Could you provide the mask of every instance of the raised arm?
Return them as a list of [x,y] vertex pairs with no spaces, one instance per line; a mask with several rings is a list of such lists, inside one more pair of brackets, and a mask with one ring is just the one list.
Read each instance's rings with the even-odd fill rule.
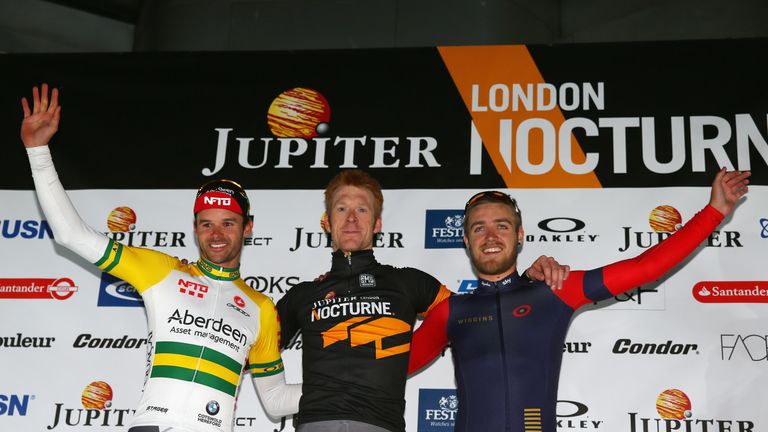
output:
[[572,273],[566,282],[564,290],[555,293],[572,307],[576,308],[595,301],[602,300],[658,279],[689,255],[706,239],[725,217],[733,212],[739,200],[747,191],[749,172],[727,172],[723,169],[716,175],[712,185],[709,204],[699,212],[680,229],[668,238],[634,258],[613,263],[603,267],[585,272],[581,271]]
[[37,87],[33,87],[33,105],[31,110],[27,98],[21,98],[24,117],[21,127],[21,138],[27,151],[38,200],[53,232],[55,241],[78,254],[90,262],[96,262],[103,256],[109,240],[86,224],[79,216],[60,182],[53,163],[48,144],[57,131],[61,113],[61,107],[58,103],[58,90],[54,88],[49,98],[47,84],[43,84],[41,93]]

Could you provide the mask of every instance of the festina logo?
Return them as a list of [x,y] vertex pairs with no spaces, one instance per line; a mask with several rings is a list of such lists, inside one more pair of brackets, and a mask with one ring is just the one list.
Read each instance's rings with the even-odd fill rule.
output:
[[[435,168],[441,166],[434,154],[438,146],[436,138],[427,136],[399,138],[395,137],[319,137],[307,139],[297,137],[283,138],[267,138],[237,137],[230,139],[231,128],[215,128],[217,136],[217,146],[213,168],[205,168],[201,171],[204,176],[212,176],[222,170],[228,158],[230,143],[237,147],[237,162],[240,167],[248,169],[273,168],[294,168],[294,163],[298,166],[317,169],[340,168],[414,168]],[[342,154],[342,164],[328,166],[329,160],[338,160],[335,154]],[[367,150],[364,156],[359,156],[363,149]]]

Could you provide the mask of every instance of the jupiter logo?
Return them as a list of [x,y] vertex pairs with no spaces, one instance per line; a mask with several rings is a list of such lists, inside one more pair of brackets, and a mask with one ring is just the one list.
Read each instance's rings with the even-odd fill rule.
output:
[[674,389],[668,389],[659,394],[656,401],[656,409],[661,418],[681,420],[691,417],[691,402],[687,395],[680,390]]
[[110,232],[126,232],[135,230],[137,218],[135,212],[129,207],[121,206],[112,210],[108,216],[107,222],[107,226]]
[[111,407],[113,396],[113,391],[110,385],[103,381],[95,381],[86,386],[82,393],[81,400],[83,407],[87,409],[98,409],[100,410]]
[[297,87],[283,92],[271,103],[268,112],[268,124],[271,131],[276,137],[295,137],[309,139],[325,134],[329,129],[330,107],[325,97],[318,91],[308,88]]
[[675,231],[682,226],[682,217],[678,210],[669,205],[660,205],[652,210],[649,216],[649,225],[654,232],[660,233],[670,233]]

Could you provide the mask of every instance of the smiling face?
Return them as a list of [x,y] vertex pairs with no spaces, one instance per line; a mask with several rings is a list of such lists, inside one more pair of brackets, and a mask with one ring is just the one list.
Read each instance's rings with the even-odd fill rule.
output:
[[515,270],[519,244],[523,242],[523,229],[516,224],[516,216],[507,204],[490,202],[477,205],[466,216],[464,241],[479,277],[492,281],[497,280]]
[[354,186],[347,185],[338,188],[332,196],[329,218],[331,236],[334,246],[346,253],[363,250],[372,249],[374,233],[381,231],[382,219],[375,215],[373,194],[369,190]]
[[214,264],[229,268],[238,267],[242,250],[244,237],[251,234],[253,224],[250,220],[244,225],[244,216],[229,210],[216,208],[199,211],[196,215],[194,230],[197,238],[201,256]]

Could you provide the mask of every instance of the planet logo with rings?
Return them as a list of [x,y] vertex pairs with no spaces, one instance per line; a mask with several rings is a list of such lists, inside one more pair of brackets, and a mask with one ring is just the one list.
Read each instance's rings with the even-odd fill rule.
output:
[[683,391],[676,389],[668,389],[659,394],[656,401],[656,408],[661,418],[668,419],[682,420],[686,418],[690,418],[692,414],[691,410],[692,406],[689,398]]
[[135,213],[130,207],[121,206],[112,210],[109,215],[107,221],[107,226],[110,232],[126,232],[135,230],[137,218]]
[[82,393],[81,402],[85,409],[97,409],[99,410],[111,407],[113,396],[113,391],[110,385],[103,381],[94,381],[86,386]]
[[667,205],[661,205],[652,210],[649,216],[649,222],[651,229],[655,232],[665,232],[670,233],[674,232],[682,226],[682,218],[678,210],[671,206]]
[[273,135],[287,138],[292,137],[310,139],[325,134],[329,131],[330,107],[325,97],[320,92],[309,88],[297,87],[283,92],[274,99],[269,108],[267,118],[268,125]]

